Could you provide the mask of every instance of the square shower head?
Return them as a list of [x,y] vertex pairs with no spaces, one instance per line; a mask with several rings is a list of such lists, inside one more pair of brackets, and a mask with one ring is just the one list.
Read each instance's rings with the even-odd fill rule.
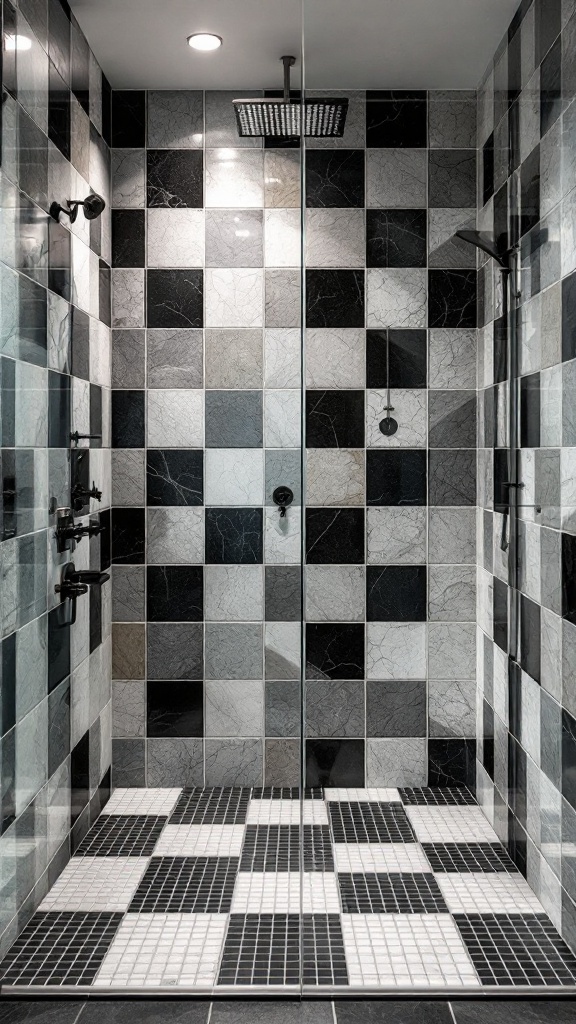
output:
[[[277,137],[282,138],[303,136],[308,137],[343,137],[349,100],[345,98],[310,98],[303,101],[288,101],[283,98],[249,98],[233,100],[240,137]],[[302,111],[304,111],[304,122],[302,126]]]

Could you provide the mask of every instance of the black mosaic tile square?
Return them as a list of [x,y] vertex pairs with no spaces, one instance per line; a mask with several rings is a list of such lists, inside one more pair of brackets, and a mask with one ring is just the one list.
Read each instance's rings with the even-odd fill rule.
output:
[[97,820],[75,852],[75,856],[108,856],[112,857],[143,856],[150,856],[153,852],[158,839],[167,821],[165,816],[128,815],[124,816],[104,815]]
[[447,872],[454,873],[492,873],[501,872],[516,873],[517,869],[503,846],[498,843],[422,843],[423,848],[433,871],[439,873]]
[[228,913],[230,909],[239,862],[238,857],[152,857],[128,909],[128,913],[194,913]]
[[338,880],[343,912],[356,914],[377,913],[410,913],[414,914],[437,913],[449,913],[448,908],[433,874],[417,873],[339,873]]
[[123,917],[122,913],[50,913],[36,913],[24,929],[0,965],[0,975],[3,984],[18,985],[80,985],[92,983],[113,940]]
[[193,788],[184,788],[169,819],[169,824],[240,824],[245,823],[251,791],[249,788],[207,788],[195,787]]
[[296,800],[300,799],[309,800],[324,800],[324,790],[320,787],[307,787],[302,790],[298,787],[273,787],[254,787],[252,790],[252,799],[285,799]]
[[546,915],[477,915],[455,914],[454,918],[482,984],[503,985],[541,985],[572,984],[576,983],[576,958]]
[[[240,871],[268,872],[300,872],[300,827],[296,825],[247,825],[240,864]],[[334,865],[329,826],[304,825],[302,841],[303,851],[303,865],[305,871],[334,871]]]
[[304,914],[301,920],[298,914],[234,915],[230,919],[218,980],[218,985],[298,985],[300,981],[300,931],[302,926],[303,980],[305,984],[348,984],[348,979],[340,919],[338,915]]
[[433,805],[443,806],[448,805],[476,805],[477,801],[471,791],[466,787],[408,787],[398,789],[403,804],[420,806]]
[[416,842],[415,836],[403,806],[399,803],[337,802],[329,802],[328,807],[335,843],[409,843]]

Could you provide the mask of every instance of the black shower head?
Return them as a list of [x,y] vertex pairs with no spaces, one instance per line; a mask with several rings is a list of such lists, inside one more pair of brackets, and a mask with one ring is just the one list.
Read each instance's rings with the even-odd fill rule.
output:
[[456,236],[488,254],[492,258],[498,263],[501,268],[508,269],[508,254],[500,251],[496,241],[493,236],[485,232],[474,230],[462,229],[455,232]]
[[105,200],[99,195],[95,193],[90,193],[82,203],[85,217],[88,220],[93,220],[101,215],[105,208]]
[[343,137],[349,101],[345,98],[318,98],[290,99],[290,69],[295,63],[294,56],[285,56],[281,58],[284,68],[284,92],[282,98],[259,97],[233,100],[236,116],[239,137],[253,137],[292,138],[301,136],[310,137]]

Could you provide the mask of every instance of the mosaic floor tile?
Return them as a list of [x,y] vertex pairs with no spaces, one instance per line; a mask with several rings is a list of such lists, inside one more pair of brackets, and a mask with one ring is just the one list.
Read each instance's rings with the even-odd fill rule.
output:
[[505,914],[493,915],[455,914],[454,918],[483,984],[500,985],[563,985],[576,983],[576,958],[564,942],[546,915],[535,915]]
[[399,790],[395,788],[325,788],[325,799],[329,802],[333,801],[356,802],[400,802]]
[[329,802],[328,806],[335,843],[385,843],[415,842],[415,838],[410,822],[402,805],[393,803]]
[[[298,914],[232,914],[230,920],[218,980],[219,985],[298,985],[300,980],[300,918]],[[346,985],[348,981],[340,917],[336,914],[303,914],[302,921],[303,976],[306,984]]]
[[432,874],[388,873],[352,874],[338,873],[338,880],[343,912],[349,914],[386,913],[399,914],[447,913],[448,909],[438,884]]
[[307,800],[324,800],[324,790],[319,787],[310,788],[306,786],[303,790],[297,787],[254,787],[251,794],[253,799],[287,799],[298,800],[302,799]]
[[156,845],[154,852],[155,856],[215,856],[219,857],[234,856],[240,857],[245,833],[245,825],[210,825],[166,825]]
[[503,872],[516,873],[518,870],[503,846],[499,843],[423,843],[422,847],[431,867],[434,872],[469,873],[484,873]]
[[108,816],[100,817],[92,827],[76,851],[74,856],[107,857],[147,856],[151,855],[168,818],[157,816]]
[[271,872],[240,872],[237,877],[231,909],[231,913],[299,913],[302,905],[303,913],[340,913],[340,903],[336,878],[335,874],[317,872],[300,874],[296,872],[275,873]]
[[[240,866],[240,871],[300,871],[300,829],[294,825],[247,825]],[[303,863],[305,871],[332,871],[334,866],[329,826],[305,825],[303,829]]]
[[413,827],[416,839],[421,843],[465,843],[484,842],[493,843],[498,842],[498,837],[479,807],[466,806],[462,807],[437,806],[433,807],[409,806],[406,810],[407,817]]
[[430,865],[419,844],[411,843],[386,843],[382,844],[370,843],[356,845],[352,844],[337,843],[333,846],[336,870],[347,873],[394,872],[430,872]]
[[230,909],[239,862],[238,858],[202,857],[153,857],[150,862],[139,886],[128,909],[128,913],[161,913],[168,912],[183,913],[227,913]]
[[282,799],[268,800],[259,800],[251,799],[246,820],[248,825],[261,824],[275,824],[298,825],[301,820],[306,824],[328,825],[328,818],[325,803],[320,801],[310,800],[299,801]]
[[245,822],[251,793],[250,788],[196,788],[185,788],[182,792],[170,817],[169,824],[173,825],[180,824],[241,824]]
[[437,881],[451,912],[470,914],[533,913],[538,914],[541,910],[541,904],[521,874],[496,873],[487,875],[467,873],[462,875],[454,874],[439,874]]
[[415,805],[419,806],[434,805],[440,806],[445,805],[477,805],[476,799],[470,790],[466,787],[417,787],[413,788],[402,788],[398,790],[401,801],[406,805]]
[[143,857],[113,858],[91,857],[86,856],[78,858],[72,858],[39,907],[40,912],[57,911],[70,913],[77,911],[87,912],[126,911],[148,865],[148,859]]
[[166,986],[171,989],[177,986],[211,986],[215,983],[228,920],[225,914],[155,914],[126,915],[102,965],[94,984],[96,989],[114,986],[130,989]]
[[120,913],[51,913],[36,913],[17,939],[0,966],[0,975],[3,984],[20,985],[84,985],[92,983],[124,915]]
[[118,788],[113,791],[108,802],[102,812],[103,815],[169,815],[182,792],[182,788]]
[[342,915],[342,927],[350,985],[370,985],[411,988],[417,986],[429,988],[480,986],[479,979],[457,928],[449,914],[421,915],[370,914],[366,915]]

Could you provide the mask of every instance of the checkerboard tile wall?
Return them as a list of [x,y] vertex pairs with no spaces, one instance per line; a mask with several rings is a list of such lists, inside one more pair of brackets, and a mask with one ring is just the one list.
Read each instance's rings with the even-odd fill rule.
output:
[[114,795],[111,814],[102,814],[1,966],[6,986],[51,986],[202,991],[229,988],[252,993],[275,986],[294,992],[300,986],[375,987],[397,992],[411,989],[475,991],[482,986],[576,985],[576,958],[563,942],[524,879],[497,841],[469,791],[397,790],[334,790],[305,793],[231,788],[226,790],[125,790]]

